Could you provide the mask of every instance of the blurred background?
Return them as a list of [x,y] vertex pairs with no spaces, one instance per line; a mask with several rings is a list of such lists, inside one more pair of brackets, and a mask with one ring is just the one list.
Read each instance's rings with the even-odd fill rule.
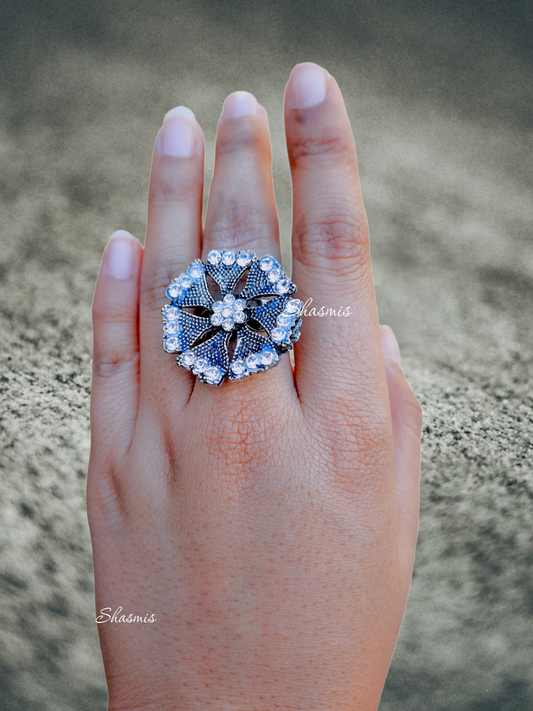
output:
[[533,400],[532,395],[533,199],[531,191],[533,78],[532,5],[526,0],[353,1],[271,0],[127,3],[123,0],[3,0],[0,6],[0,445],[0,710],[5,711],[105,711],[107,697],[94,617],[92,565],[84,498],[89,442],[88,420],[91,348],[90,301],[102,251],[110,234],[119,227],[144,238],[147,186],[153,142],[165,112],[179,103],[192,107],[206,135],[208,181],[212,170],[214,133],[224,96],[236,89],[251,90],[270,113],[276,188],[286,264],[289,258],[290,186],[282,127],[282,96],[292,65],[305,59],[320,63],[339,79],[357,141],[363,191],[370,220],[375,281],[381,321],[394,327],[402,348],[404,368],[425,409],[420,534],[411,597],[380,707],[381,711],[530,711],[533,707]]

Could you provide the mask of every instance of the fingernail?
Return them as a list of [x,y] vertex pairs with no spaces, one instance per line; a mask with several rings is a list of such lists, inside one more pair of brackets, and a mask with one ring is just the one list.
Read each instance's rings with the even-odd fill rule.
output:
[[257,113],[259,105],[255,97],[251,93],[244,91],[238,91],[232,93],[225,99],[220,119],[221,123],[229,119],[255,115]]
[[401,356],[398,342],[392,330],[389,326],[381,326],[380,329],[382,348],[384,356],[397,365],[401,365]]
[[112,234],[105,253],[104,267],[106,272],[116,279],[122,280],[126,280],[134,273],[136,264],[136,253],[133,235],[120,229]]
[[162,155],[173,157],[189,157],[194,153],[195,135],[195,126],[196,120],[193,112],[186,107],[178,106],[168,112],[165,116],[163,126],[158,135],[156,145],[158,152]]
[[166,121],[177,116],[183,117],[189,119],[192,123],[196,122],[196,118],[193,111],[187,107],[183,106],[177,106],[172,109],[165,114],[164,121]]
[[325,69],[314,63],[307,62],[298,65],[294,68],[289,81],[288,92],[287,97],[289,108],[294,109],[303,109],[318,105],[324,101],[326,97],[326,89],[328,74]]

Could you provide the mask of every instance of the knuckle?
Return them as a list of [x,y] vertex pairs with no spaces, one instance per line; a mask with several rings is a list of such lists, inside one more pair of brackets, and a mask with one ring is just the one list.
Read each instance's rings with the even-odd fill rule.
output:
[[295,223],[293,230],[293,242],[298,253],[300,259],[306,266],[316,267],[321,261],[334,262],[337,270],[344,270],[353,271],[354,267],[366,265],[370,257],[368,228],[366,216],[353,211],[341,208],[335,211],[326,212],[323,216],[319,216],[310,214],[304,215]]
[[207,231],[206,239],[211,244],[223,247],[230,247],[236,244],[255,244],[267,241],[270,244],[277,235],[277,227],[271,215],[266,209],[252,205],[243,203],[233,200],[218,210],[216,218]]
[[265,146],[264,133],[255,122],[236,122],[240,125],[234,126],[231,121],[230,124],[225,124],[226,130],[220,131],[217,137],[216,148],[216,157],[219,158],[228,154],[248,151],[254,153],[261,152]]
[[118,347],[99,350],[96,351],[93,360],[93,377],[100,379],[106,379],[110,377],[122,376],[126,372],[129,377],[132,371],[139,373],[140,365],[140,357],[138,352],[126,352]]
[[339,405],[335,411],[329,410],[325,417],[321,429],[321,441],[324,463],[324,477],[335,487],[340,486],[344,492],[355,493],[364,489],[380,487],[384,481],[382,475],[392,451],[392,434],[390,425],[385,418],[381,418],[372,411],[359,411],[355,416],[353,411],[348,412]]
[[247,498],[259,495],[262,488],[261,483],[266,473],[271,479],[279,457],[274,442],[283,437],[287,430],[290,417],[289,408],[281,407],[277,403],[269,405],[259,400],[243,397],[237,394],[224,402],[224,408],[217,412],[210,427],[202,435],[206,451],[210,452],[213,459],[212,471],[215,478],[224,489],[237,490],[240,496]]
[[111,323],[119,325],[131,323],[132,315],[130,309],[123,302],[116,300],[95,299],[92,308],[92,322],[96,325]]
[[217,417],[212,429],[207,435],[212,449],[216,450],[225,471],[232,471],[236,464],[241,468],[249,468],[261,453],[261,449],[265,444],[265,420],[268,424],[273,425],[273,417],[263,409],[244,399],[235,399],[228,402],[224,412]]
[[340,381],[337,392],[329,394],[326,404],[321,398],[308,402],[306,410],[321,443],[339,461],[346,461],[352,467],[355,461],[360,464],[373,463],[380,458],[392,442],[392,431],[386,408],[375,397],[371,380],[367,382],[352,383]]
[[337,402],[336,410],[328,412],[328,423],[326,427],[329,442],[333,445],[333,450],[342,452],[349,449],[350,454],[366,460],[381,455],[385,444],[388,444],[391,436],[390,426],[386,419],[378,416],[372,408],[361,409],[355,414],[353,405]]
[[123,492],[120,478],[117,474],[115,465],[107,466],[107,471],[103,473],[95,473],[91,472],[88,478],[87,493],[87,514],[90,522],[97,524],[107,524],[118,529],[122,523],[124,505],[123,498]]
[[170,203],[187,203],[197,201],[199,192],[197,181],[187,174],[161,172],[150,181],[149,192],[149,203],[151,206],[164,205]]
[[248,471],[252,466],[254,461],[261,453],[262,441],[261,433],[256,431],[253,426],[253,418],[246,415],[246,407],[241,406],[233,412],[232,418],[226,420],[220,419],[217,429],[218,436],[213,438],[212,444],[220,459],[224,464],[224,471]]
[[305,167],[309,160],[313,160],[317,157],[330,157],[336,160],[346,161],[347,160],[353,160],[354,156],[353,146],[346,141],[345,137],[340,134],[338,128],[325,126],[319,132],[310,134],[302,134],[293,139],[291,143],[289,154],[290,163],[292,168],[297,170],[301,167]]
[[157,264],[143,279],[141,285],[141,303],[151,311],[160,311],[166,302],[165,297],[165,292],[170,282],[180,274],[183,270],[183,265],[171,260],[170,262]]

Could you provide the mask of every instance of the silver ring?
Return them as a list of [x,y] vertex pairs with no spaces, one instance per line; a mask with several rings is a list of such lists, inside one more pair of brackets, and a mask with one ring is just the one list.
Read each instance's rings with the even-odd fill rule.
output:
[[280,362],[282,354],[291,350],[300,335],[301,319],[304,303],[292,297],[298,288],[288,278],[275,258],[268,254],[260,260],[253,251],[213,250],[209,252],[205,264],[199,259],[193,261],[184,272],[170,283],[166,290],[166,296],[172,302],[163,307],[163,348],[168,353],[177,354],[176,363],[195,374],[201,382],[219,386],[226,380],[239,381],[255,373],[268,371]]

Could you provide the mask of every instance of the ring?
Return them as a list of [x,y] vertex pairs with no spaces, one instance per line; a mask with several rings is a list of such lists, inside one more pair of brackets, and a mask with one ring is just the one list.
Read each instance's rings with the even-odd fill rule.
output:
[[269,370],[278,364],[283,353],[290,351],[300,335],[301,318],[304,304],[301,300],[292,298],[298,287],[288,279],[279,262],[269,254],[259,259],[253,251],[212,250],[208,254],[205,263],[198,259],[194,260],[182,274],[171,282],[166,290],[166,297],[172,302],[163,307],[163,348],[168,353],[177,354],[176,363],[195,374],[201,382],[219,386],[227,379],[231,381],[241,380],[255,373]]

